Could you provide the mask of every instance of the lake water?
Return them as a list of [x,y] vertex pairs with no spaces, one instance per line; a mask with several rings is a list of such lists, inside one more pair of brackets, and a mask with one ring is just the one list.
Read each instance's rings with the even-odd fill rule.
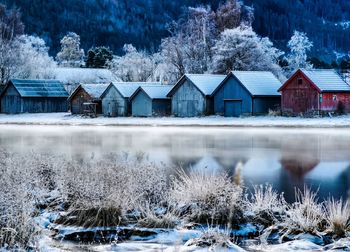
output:
[[245,185],[249,187],[256,184],[272,184],[275,189],[285,193],[286,200],[293,201],[295,188],[303,189],[305,185],[319,191],[320,200],[330,196],[347,198],[350,193],[350,129],[280,129],[268,128],[264,129],[238,128],[210,128],[200,127],[196,128],[176,127],[124,127],[26,126],[19,126],[5,125],[0,127],[0,147],[8,151],[21,153],[30,152],[65,155],[69,158],[89,158],[93,156],[97,158],[110,153],[136,155],[142,153],[151,161],[158,163],[164,163],[170,166],[181,166],[185,169],[201,170],[207,172],[226,172],[233,175],[237,165],[240,161],[243,165],[241,173]]

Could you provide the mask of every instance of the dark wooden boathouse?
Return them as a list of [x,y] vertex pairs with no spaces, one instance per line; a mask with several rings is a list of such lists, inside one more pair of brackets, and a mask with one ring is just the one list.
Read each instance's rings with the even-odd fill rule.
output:
[[69,97],[68,100],[70,104],[71,113],[74,114],[85,114],[87,109],[88,109],[88,104],[94,104],[96,108],[96,111],[93,111],[97,114],[102,114],[102,104],[101,97],[104,92],[107,88],[109,84],[80,84]]
[[132,106],[132,116],[139,117],[164,116],[170,115],[171,111],[171,99],[167,95],[173,86],[167,85],[144,85],[139,87],[135,92],[130,98]]
[[68,108],[67,102],[68,94],[61,82],[54,80],[32,80],[12,79],[7,84],[1,95],[1,112],[10,114],[23,113],[39,113],[62,112],[66,112]]
[[101,97],[102,101],[102,110],[104,116],[112,117],[116,117],[131,116],[131,105],[130,98],[140,86],[147,85],[160,85],[160,83],[154,82],[120,82],[116,83],[111,83],[102,95]]
[[226,77],[225,75],[199,74],[185,74],[176,84],[170,92],[169,91],[168,97],[171,97],[172,101],[172,114],[179,117],[190,117],[203,116],[213,114],[213,99],[212,95],[214,91]]
[[258,115],[267,114],[271,110],[276,110],[280,108],[281,100],[281,96],[277,91],[282,85],[280,81],[275,77],[273,73],[266,71],[232,71],[225,79],[214,92],[213,96],[214,98],[214,110],[215,114],[222,115],[229,117],[238,117],[242,115]]

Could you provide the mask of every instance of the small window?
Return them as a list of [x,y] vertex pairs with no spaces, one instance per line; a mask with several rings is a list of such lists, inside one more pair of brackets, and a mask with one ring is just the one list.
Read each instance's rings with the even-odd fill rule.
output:
[[332,99],[333,101],[337,101],[337,95],[333,95]]
[[322,93],[321,95],[320,93],[319,100],[320,98],[320,103],[322,103],[323,97]]
[[302,85],[303,84],[303,80],[304,79],[300,78],[298,80],[298,85]]

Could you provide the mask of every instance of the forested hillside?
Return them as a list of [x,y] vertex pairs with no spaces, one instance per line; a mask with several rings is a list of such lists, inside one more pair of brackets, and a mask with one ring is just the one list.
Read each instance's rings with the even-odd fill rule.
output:
[[[176,1],[164,0],[78,0],[71,1],[65,0],[56,1],[46,0],[0,0],[9,7],[16,6],[21,10],[26,33],[35,34],[45,39],[53,55],[59,50],[59,40],[69,31],[77,32],[81,37],[82,46],[85,50],[95,45],[106,45],[116,52],[120,52],[122,47],[126,43],[131,43],[140,48],[152,51],[156,49],[160,43],[161,38],[168,35],[167,28],[168,23],[179,18],[185,6],[205,5],[210,4],[215,9],[221,0],[180,0]],[[346,52],[350,50],[350,23],[346,22],[350,20],[350,1],[344,0],[244,0],[245,4],[254,7],[255,20],[253,26],[256,32],[263,36],[267,36],[283,49],[294,30],[305,31],[314,45],[314,53],[335,51]]]

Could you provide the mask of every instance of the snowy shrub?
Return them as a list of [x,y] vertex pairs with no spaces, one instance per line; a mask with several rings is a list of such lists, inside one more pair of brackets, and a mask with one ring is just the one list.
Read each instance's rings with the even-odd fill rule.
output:
[[286,215],[283,222],[284,227],[286,228],[288,233],[301,233],[303,232],[316,233],[320,230],[324,217],[323,206],[317,202],[316,193],[309,190],[305,188],[303,193],[299,189],[296,193],[296,202],[291,205],[286,211]]
[[57,219],[54,223],[66,225],[77,226],[86,228],[99,227],[110,227],[119,226],[122,220],[122,216],[120,208],[114,208],[112,207],[106,208],[101,207],[99,208],[77,209],[73,210]]
[[232,242],[232,238],[230,234],[229,230],[225,230],[217,228],[218,227],[212,228],[214,227],[208,227],[208,229],[203,232],[200,237],[188,240],[185,245],[186,246],[204,247],[208,247],[211,249],[208,251],[216,251],[217,248],[219,252],[220,251],[224,251],[222,249],[230,251],[241,251],[243,252],[244,250],[240,248]]
[[250,213],[253,217],[254,222],[257,222],[268,226],[278,222],[285,213],[287,206],[287,204],[282,194],[279,195],[276,191],[274,191],[271,185],[260,185],[258,186],[254,186],[254,190],[251,194],[250,197],[246,196],[245,201],[246,214],[250,215]]
[[180,208],[182,209],[181,213],[187,216],[191,221],[195,221],[201,223],[210,223],[214,224],[223,223],[225,224],[237,221],[235,216],[240,210],[240,206],[242,193],[242,189],[234,184],[226,173],[217,175],[211,174],[206,174],[203,172],[194,171],[187,174],[182,170],[180,170],[177,177],[173,179],[170,191],[170,200]]
[[325,202],[325,218],[327,223],[327,227],[330,232],[339,237],[343,237],[350,229],[350,206],[348,201],[343,202],[343,200],[339,200],[337,201],[332,198]]
[[174,209],[164,208],[152,208],[150,205],[143,207],[141,211],[142,217],[142,218],[137,221],[137,225],[141,227],[150,228],[174,228],[180,223],[180,219],[178,215]]
[[38,165],[39,161],[35,161],[29,160],[25,157],[19,157],[0,150],[0,157],[1,161],[0,170],[0,175],[1,179],[0,186],[1,195],[0,200],[0,248],[4,247],[8,249],[17,249],[21,248],[28,249],[32,247],[34,235],[39,231],[33,220],[33,217],[36,213],[35,205],[36,203],[36,189],[38,182],[36,177],[32,175],[32,169]]

